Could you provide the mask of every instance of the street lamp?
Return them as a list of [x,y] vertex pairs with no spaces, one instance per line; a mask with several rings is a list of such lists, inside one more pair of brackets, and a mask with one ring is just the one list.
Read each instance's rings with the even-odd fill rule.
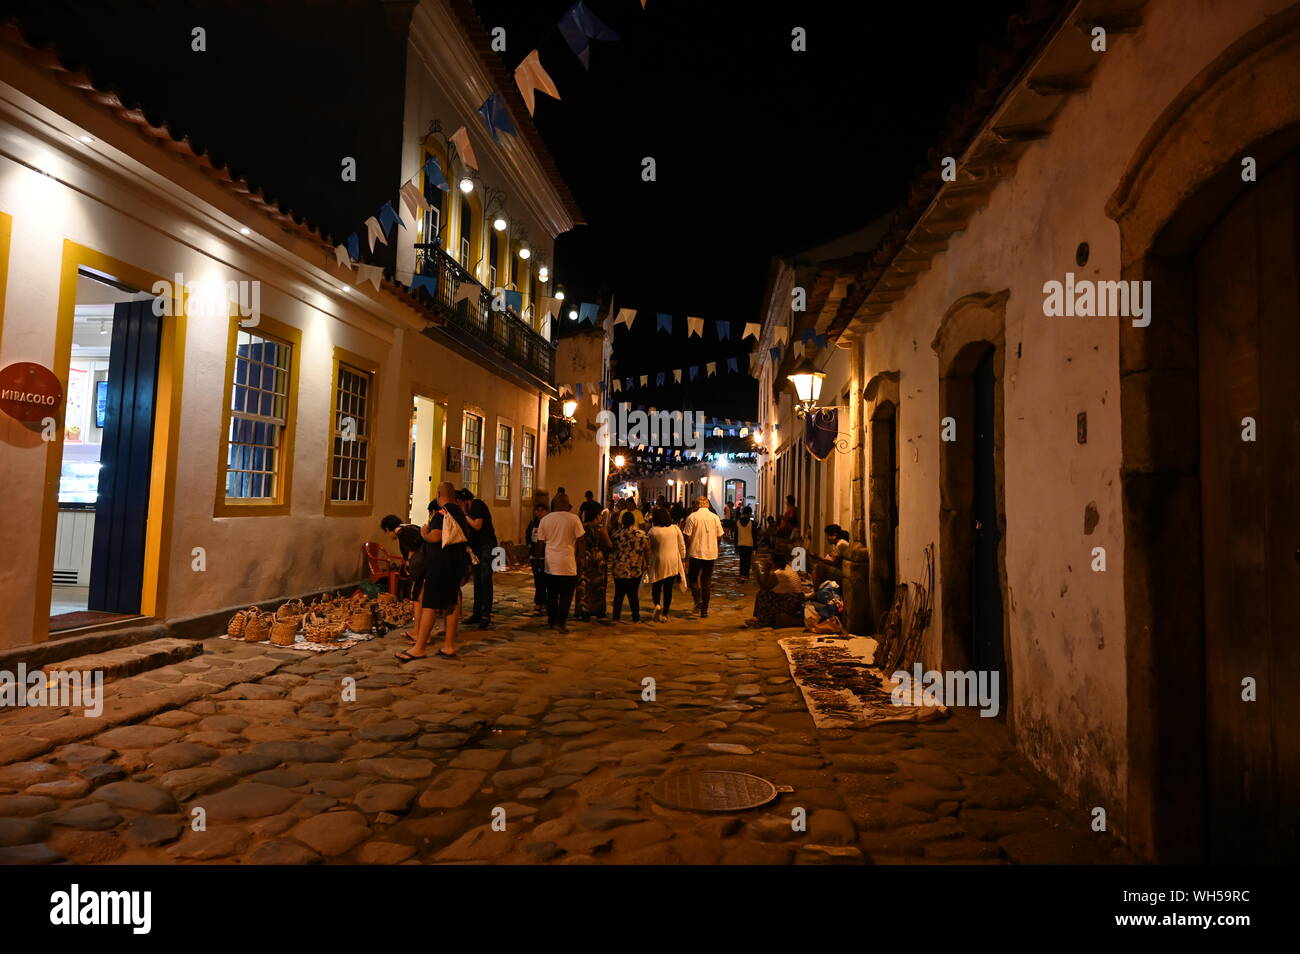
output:
[[619,469],[623,468],[626,463],[626,459],[624,455],[616,455],[613,460],[614,466]]
[[563,416],[567,421],[573,422],[578,404],[577,399],[571,396],[564,399],[562,403],[562,408]]
[[794,385],[799,402],[794,409],[801,418],[819,410],[818,405],[823,381],[826,376],[824,372],[817,370],[810,358],[805,358],[787,377]]

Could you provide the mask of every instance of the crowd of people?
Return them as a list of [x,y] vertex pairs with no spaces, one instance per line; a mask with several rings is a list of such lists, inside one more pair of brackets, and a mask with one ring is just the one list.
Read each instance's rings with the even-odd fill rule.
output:
[[[556,632],[567,633],[571,616],[581,621],[622,622],[625,607],[631,622],[642,623],[642,586],[647,585],[654,624],[672,619],[674,592],[690,593],[696,618],[708,618],[720,541],[727,538],[737,552],[740,581],[756,580],[757,590],[750,626],[801,625],[802,606],[810,585],[792,563],[792,540],[797,538],[800,517],[794,496],[787,497],[785,511],[760,523],[750,506],[726,504],[721,518],[704,495],[695,499],[691,508],[663,499],[638,505],[632,497],[621,498],[608,507],[587,490],[576,511],[562,486],[548,503],[538,503],[524,535],[534,582],[534,608]],[[440,620],[442,643],[433,654],[453,658],[461,624],[492,628],[494,556],[498,543],[489,506],[470,492],[441,482],[424,526],[405,524],[392,513],[381,520],[381,529],[398,543],[408,571],[415,624],[409,636],[413,645],[396,656],[402,663],[423,659]],[[837,524],[825,526],[827,549],[823,556],[810,558],[813,586],[830,579],[841,583],[850,537]],[[473,614],[462,621],[461,587],[473,582]],[[764,548],[771,553],[755,570],[754,555]]]

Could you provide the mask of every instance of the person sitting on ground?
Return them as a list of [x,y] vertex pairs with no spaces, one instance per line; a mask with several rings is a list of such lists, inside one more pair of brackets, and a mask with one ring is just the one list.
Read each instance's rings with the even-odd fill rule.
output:
[[790,565],[790,554],[784,551],[777,551],[759,567],[757,578],[758,588],[755,599],[753,615],[744,625],[751,628],[758,627],[803,626],[804,589],[800,576]]
[[844,563],[850,548],[849,534],[837,524],[829,524],[824,529],[828,550],[824,557],[813,557],[813,581],[816,586],[827,580],[833,580],[842,585],[844,576]]

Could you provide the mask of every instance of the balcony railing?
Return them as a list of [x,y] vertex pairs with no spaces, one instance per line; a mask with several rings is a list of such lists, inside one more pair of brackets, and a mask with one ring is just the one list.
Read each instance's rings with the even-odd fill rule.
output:
[[[416,295],[431,303],[435,312],[446,321],[453,334],[462,334],[483,344],[534,376],[549,384],[554,384],[554,346],[512,309],[493,311],[491,292],[480,284],[466,269],[437,244],[416,243],[416,274],[434,278],[437,286],[432,293],[423,287]],[[472,286],[473,294],[456,302],[457,286],[467,282]]]

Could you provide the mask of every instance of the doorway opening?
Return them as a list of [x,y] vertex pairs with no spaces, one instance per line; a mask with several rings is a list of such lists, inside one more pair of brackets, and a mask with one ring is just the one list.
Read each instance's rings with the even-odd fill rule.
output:
[[64,425],[59,446],[61,458],[57,488],[57,513],[50,608],[50,633],[137,617],[141,613],[152,474],[162,318],[154,314],[154,297],[85,267],[78,271]]
[[945,669],[970,669],[998,674],[1000,718],[1008,718],[1010,686],[1004,604],[1005,569],[1003,540],[1005,519],[1001,485],[1002,453],[999,348],[990,340],[977,338],[958,345],[940,384],[942,414],[951,438],[940,441],[940,571],[942,583],[943,663]]
[[409,457],[408,518],[411,523],[421,526],[428,522],[428,506],[444,473],[445,423],[445,405],[420,394],[414,394],[412,400],[409,436]]
[[871,605],[878,614],[884,614],[892,604],[898,580],[898,531],[899,521],[898,498],[899,465],[898,456],[898,417],[896,405],[890,400],[878,402],[872,414],[870,453],[869,531],[871,595]]

